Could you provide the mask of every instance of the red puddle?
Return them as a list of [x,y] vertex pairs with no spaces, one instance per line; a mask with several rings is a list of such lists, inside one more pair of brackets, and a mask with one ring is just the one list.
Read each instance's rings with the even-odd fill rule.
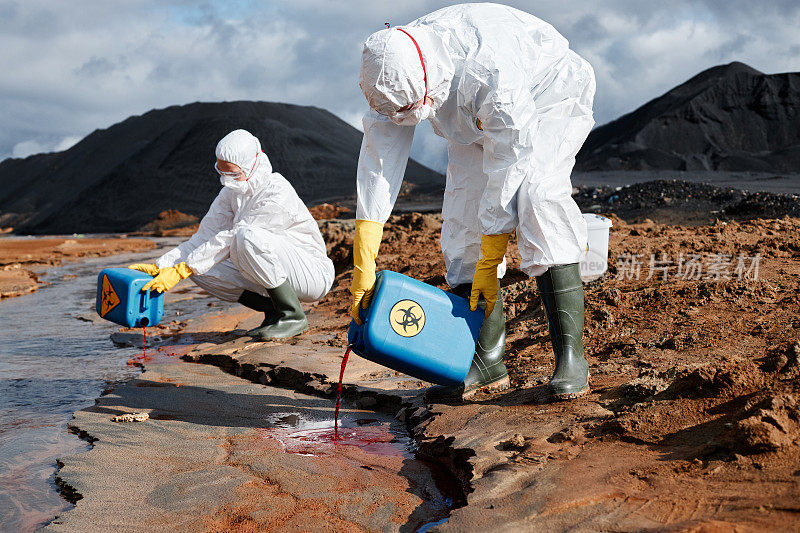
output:
[[152,360],[152,358],[148,356],[144,355],[141,355],[131,358],[126,362],[127,366],[143,366],[143,364]]
[[339,440],[338,427],[338,416],[340,404],[342,387],[343,376],[345,369],[349,356],[351,350],[351,346],[348,346],[342,361],[338,385],[337,394],[337,398],[335,412],[334,440]]
[[316,456],[331,455],[341,446],[352,446],[374,455],[394,457],[404,456],[406,452],[393,442],[395,437],[387,427],[381,426],[344,428],[339,432],[335,427],[333,431],[329,428],[308,430],[294,431],[283,428],[259,428],[258,430],[264,438],[274,439],[280,443],[285,453]]
[[170,362],[172,357],[183,356],[194,348],[199,344],[186,344],[166,345],[158,347],[156,351],[150,353],[153,355],[148,355],[146,351],[146,334],[145,334],[142,354],[133,357],[127,361],[127,366],[143,366],[144,364],[152,361],[156,363],[163,363]]

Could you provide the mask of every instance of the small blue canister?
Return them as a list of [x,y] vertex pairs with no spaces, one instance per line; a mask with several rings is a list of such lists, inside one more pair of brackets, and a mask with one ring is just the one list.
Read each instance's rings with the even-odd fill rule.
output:
[[453,385],[463,382],[469,370],[484,317],[484,310],[470,311],[469,302],[465,299],[404,275],[390,271],[378,272],[372,299],[368,308],[361,311],[363,325],[359,326],[352,320],[350,324],[348,335],[353,351],[366,359],[423,380],[443,385]]
[[142,293],[141,288],[154,277],[139,271],[126,268],[109,268],[101,271],[98,276],[96,306],[97,313],[103,318],[128,327],[142,327],[153,326],[159,323],[163,315],[164,294],[148,290]]

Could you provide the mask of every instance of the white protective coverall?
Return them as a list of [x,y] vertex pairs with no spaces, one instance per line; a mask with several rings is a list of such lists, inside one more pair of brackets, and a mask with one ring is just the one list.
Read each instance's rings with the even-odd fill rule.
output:
[[[364,136],[359,160],[357,218],[384,223],[391,212],[401,186],[414,133],[414,126],[397,125],[386,116],[406,105],[421,100],[426,93],[433,101],[428,117],[436,134],[448,140],[448,164],[442,215],[444,221],[441,238],[449,286],[471,283],[480,253],[481,235],[517,232],[522,270],[530,276],[541,275],[549,266],[579,262],[587,244],[587,226],[571,194],[570,176],[577,153],[594,124],[592,107],[596,84],[591,65],[568,48],[568,41],[549,24],[521,10],[495,4],[464,4],[443,8],[401,27],[418,42],[419,52],[412,39],[397,28],[384,29],[370,36],[363,48],[360,84],[371,108],[363,118]],[[505,273],[505,258],[498,268],[498,278]],[[425,61],[425,73],[420,60],[420,51]]]
[[227,186],[223,187],[200,224],[197,232],[188,240],[160,257],[155,263],[160,269],[185,261],[193,273],[191,279],[210,294],[227,301],[237,301],[244,290],[267,296],[266,290],[283,284],[287,279],[301,301],[317,301],[331,289],[334,277],[334,267],[326,252],[326,247],[316,222],[289,182],[280,174],[272,171],[272,167],[257,138],[245,130],[235,130],[222,139],[216,147],[216,158],[238,165],[249,177],[245,190],[238,192]]

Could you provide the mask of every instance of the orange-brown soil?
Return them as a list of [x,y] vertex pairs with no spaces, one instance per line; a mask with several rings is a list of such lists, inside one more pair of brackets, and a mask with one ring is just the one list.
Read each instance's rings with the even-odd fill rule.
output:
[[344,214],[352,212],[349,208],[340,205],[327,203],[323,203],[310,207],[309,206],[309,211],[316,220],[325,220],[339,218]]
[[17,296],[35,291],[40,283],[36,274],[31,269],[41,270],[46,267],[60,265],[64,262],[89,257],[102,257],[121,253],[142,251],[154,248],[156,244],[148,240],[121,238],[21,238],[8,237],[0,239],[0,298]]
[[[579,524],[588,529],[632,529],[673,526],[681,530],[728,530],[733,527],[787,530],[800,528],[800,244],[800,218],[721,222],[691,227],[645,221],[631,225],[613,215],[608,274],[584,286],[586,302],[584,341],[591,372],[592,393],[570,402],[550,403],[545,386],[554,365],[547,325],[534,281],[515,268],[520,260],[513,240],[509,250],[509,272],[503,282],[508,334],[506,357],[513,389],[501,394],[480,396],[475,404],[433,407],[438,413],[425,430],[425,435],[456,435],[456,443],[473,440],[475,449],[484,446],[490,459],[474,461],[470,475],[477,502],[455,513],[446,527],[488,528],[497,515],[484,510],[506,506],[509,516],[522,511],[526,528],[567,529]],[[413,214],[393,216],[385,228],[377,269],[391,269],[444,288],[444,267],[439,244],[441,216]],[[339,344],[345,346],[352,258],[352,223],[331,220],[322,226],[338,276],[332,292],[315,308],[331,318],[321,330],[336,333]],[[624,264],[617,257],[637,257],[641,262],[637,279],[635,262]],[[490,441],[494,436],[512,433],[513,439]],[[693,257],[699,273],[685,262]],[[745,268],[737,269],[740,254]]]

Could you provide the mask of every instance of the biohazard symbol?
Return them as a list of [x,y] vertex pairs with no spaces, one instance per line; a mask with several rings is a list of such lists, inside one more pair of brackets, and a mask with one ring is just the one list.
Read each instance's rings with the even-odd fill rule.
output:
[[101,304],[101,317],[105,317],[106,314],[120,303],[120,299],[114,290],[109,280],[107,275],[104,275],[102,283]]
[[389,318],[392,329],[398,334],[404,337],[412,337],[418,334],[423,328],[425,324],[425,314],[421,306],[417,303],[411,300],[401,300],[392,307]]

